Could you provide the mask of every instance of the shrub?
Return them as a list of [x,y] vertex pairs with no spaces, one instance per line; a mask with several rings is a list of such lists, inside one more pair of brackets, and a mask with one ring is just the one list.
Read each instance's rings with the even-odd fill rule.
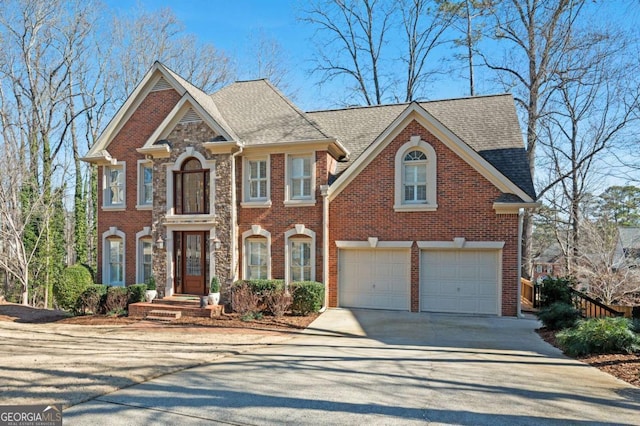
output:
[[290,294],[285,293],[284,289],[276,289],[267,293],[264,297],[264,301],[266,305],[268,310],[276,317],[282,317],[291,307],[292,302],[292,298]]
[[580,317],[580,311],[576,309],[571,305],[563,302],[557,302],[541,309],[537,314],[538,317],[542,322],[545,327],[551,330],[558,330],[572,327]]
[[149,290],[156,290],[156,282],[154,277],[152,276],[150,277],[149,277],[146,283],[146,289]]
[[126,287],[108,287],[104,304],[104,311],[108,312],[126,310],[129,295]]
[[276,280],[258,279],[253,280],[245,280],[237,282],[239,283],[244,283],[255,293],[261,297],[266,295],[270,292],[279,289],[284,289],[284,280]]
[[210,284],[210,293],[219,293],[220,291],[220,284],[219,280],[217,276],[213,276],[211,279]]
[[561,302],[567,304],[572,304],[571,295],[571,288],[577,283],[574,277],[563,277],[557,278],[551,277],[547,277],[542,282],[540,299],[542,307],[549,306],[557,302]]
[[68,267],[64,269],[61,279],[57,282],[55,284],[53,288],[54,296],[58,306],[66,310],[72,310],[76,307],[76,302],[81,293],[90,285],[93,284],[91,273],[84,266],[77,264]]
[[249,314],[252,316],[259,312],[258,306],[260,303],[260,296],[252,290],[246,282],[239,282],[233,285],[231,297],[233,311],[238,313],[243,317]]
[[291,284],[290,287],[292,295],[292,303],[291,308],[293,313],[297,315],[307,315],[313,312],[318,312],[322,307],[324,299],[324,287],[323,283],[304,281],[306,282],[296,282]]
[[88,313],[92,313],[97,314],[102,312],[101,307],[104,302],[103,298],[106,296],[107,290],[107,285],[89,285],[80,295],[77,300],[75,306],[75,313],[84,315]]
[[147,284],[137,284],[126,287],[128,295],[128,304],[142,302],[146,301],[146,291],[147,289],[151,290]]
[[576,327],[562,331],[557,336],[558,343],[568,356],[580,356],[592,354],[624,353],[632,353],[640,350],[640,337],[635,334],[631,329],[631,323],[628,319],[619,317],[615,318],[609,317],[597,318],[579,321]]

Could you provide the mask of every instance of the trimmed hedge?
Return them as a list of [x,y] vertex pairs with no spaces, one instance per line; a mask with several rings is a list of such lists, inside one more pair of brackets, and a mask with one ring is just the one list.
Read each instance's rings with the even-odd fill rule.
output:
[[558,343],[568,356],[580,356],[592,354],[629,353],[640,351],[640,336],[636,335],[631,329],[632,325],[628,319],[619,317],[615,318],[608,317],[604,318],[597,318],[579,321],[575,327],[570,329],[564,330],[556,335]]
[[573,327],[580,317],[580,311],[576,309],[570,304],[562,302],[556,302],[548,306],[542,308],[537,314],[538,318],[541,320],[545,327],[551,330],[558,330]]
[[235,282],[233,286],[239,286],[245,283],[253,293],[257,294],[262,297],[272,291],[280,289],[284,289],[284,280],[278,279],[271,280],[263,279],[255,279],[251,280],[240,280]]
[[106,295],[108,287],[106,285],[96,284],[90,285],[81,293],[76,302],[74,310],[76,314],[80,314],[84,315],[88,313],[98,314],[103,312],[104,299]]
[[297,315],[307,315],[313,312],[318,312],[322,307],[324,300],[324,285],[318,282],[304,281],[291,283],[289,287],[292,295],[292,303],[291,308],[293,313]]
[[60,280],[54,284],[53,291],[56,302],[59,307],[66,310],[72,310],[75,308],[77,299],[86,288],[93,283],[92,277],[90,271],[82,265],[78,264],[67,267],[64,269]]
[[126,311],[127,307],[127,303],[129,298],[129,294],[126,287],[108,287],[107,290],[104,305],[104,309],[106,313]]
[[136,284],[126,287],[128,294],[128,304],[136,303],[141,302],[146,302],[146,289],[153,290],[145,284]]

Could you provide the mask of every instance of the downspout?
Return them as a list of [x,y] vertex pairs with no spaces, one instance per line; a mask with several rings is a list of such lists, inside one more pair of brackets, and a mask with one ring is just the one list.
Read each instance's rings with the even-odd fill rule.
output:
[[237,221],[237,210],[236,171],[236,157],[243,152],[243,145],[238,143],[238,151],[232,153],[231,158],[231,222],[231,237],[232,243],[231,250],[232,256],[231,261],[232,283],[238,280],[238,270],[237,266],[238,262]]
[[524,209],[519,209],[518,216],[518,240],[517,273],[517,317],[522,318],[521,306],[522,266],[522,247],[523,227]]
[[329,265],[328,261],[329,257],[329,202],[328,193],[329,185],[321,185],[320,188],[321,194],[323,198],[323,232],[322,230],[323,238],[323,270],[324,292],[324,302],[320,312],[324,312],[328,306],[329,275]]

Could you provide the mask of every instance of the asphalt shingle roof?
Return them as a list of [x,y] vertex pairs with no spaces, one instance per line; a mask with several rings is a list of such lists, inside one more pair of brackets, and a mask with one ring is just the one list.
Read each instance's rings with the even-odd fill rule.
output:
[[[514,104],[511,95],[500,95],[486,96],[425,102],[419,103],[425,110],[444,125],[532,198],[536,198]],[[339,164],[338,174],[343,171],[407,108],[408,104],[389,105],[310,112],[306,114],[328,133],[340,140],[351,153],[350,162]]]
[[211,99],[218,107],[225,119],[234,130],[242,142],[247,145],[294,142],[309,140],[323,140],[330,137],[307,118],[308,117],[266,80],[255,80],[234,83],[211,95]]

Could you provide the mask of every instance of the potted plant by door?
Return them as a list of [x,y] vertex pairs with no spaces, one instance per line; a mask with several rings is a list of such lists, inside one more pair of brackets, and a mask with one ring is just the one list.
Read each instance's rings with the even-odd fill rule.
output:
[[220,285],[219,280],[216,275],[211,278],[208,299],[210,305],[218,305],[220,298]]
[[145,294],[147,302],[150,303],[157,297],[156,284],[155,279],[154,277],[150,277],[147,282],[147,289]]

